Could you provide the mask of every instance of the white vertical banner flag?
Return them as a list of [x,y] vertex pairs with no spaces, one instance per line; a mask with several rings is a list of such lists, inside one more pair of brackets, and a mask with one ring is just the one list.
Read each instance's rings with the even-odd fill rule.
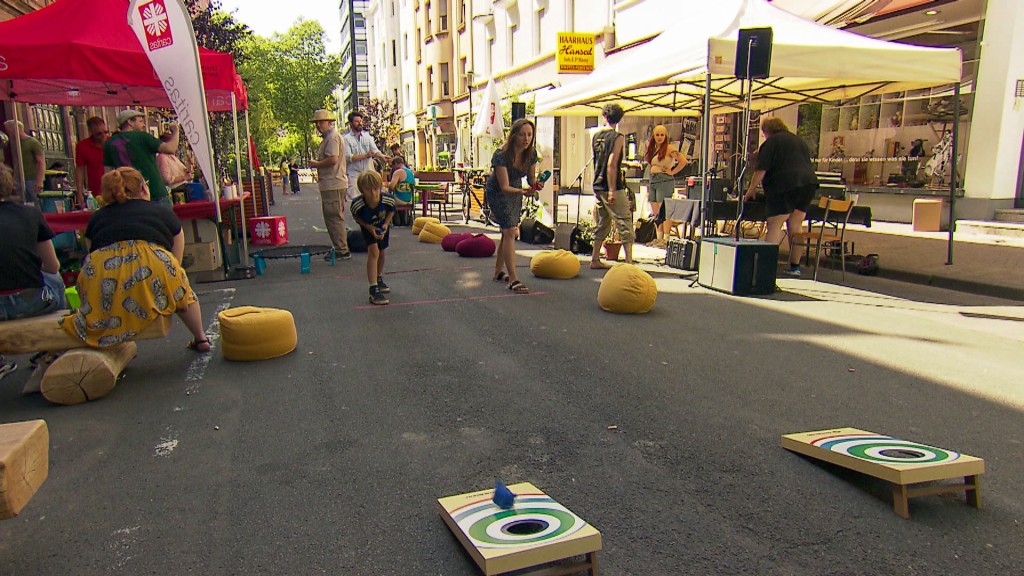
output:
[[504,135],[504,124],[498,94],[492,77],[486,86],[477,118],[472,129],[473,134],[477,136],[484,136],[494,138],[502,138]]
[[[163,85],[169,99],[176,112],[181,131],[181,138],[188,142],[205,177],[216,198],[218,191],[214,166],[207,106],[197,44],[189,13],[181,0],[132,0],[127,15],[129,25],[134,31]],[[218,202],[218,221],[220,216]]]

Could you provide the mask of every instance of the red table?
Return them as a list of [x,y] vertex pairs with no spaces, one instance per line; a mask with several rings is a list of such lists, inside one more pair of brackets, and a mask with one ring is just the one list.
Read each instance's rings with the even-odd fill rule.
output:
[[[89,220],[94,212],[85,210],[71,212],[55,213],[48,212],[44,214],[44,218],[55,234],[72,231],[85,230]],[[213,201],[198,201],[181,204],[174,204],[173,209],[179,220],[216,219],[216,208]],[[241,198],[227,199],[220,199],[221,214],[231,214],[233,206],[240,206],[242,201],[248,197],[250,193],[245,193]]]

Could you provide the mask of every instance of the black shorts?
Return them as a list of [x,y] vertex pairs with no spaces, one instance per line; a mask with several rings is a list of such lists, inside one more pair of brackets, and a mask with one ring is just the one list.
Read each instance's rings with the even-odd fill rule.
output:
[[807,212],[818,188],[819,187],[815,186],[791,190],[779,195],[770,195],[766,196],[766,211],[768,217],[790,214],[795,211]]
[[360,226],[360,230],[367,246],[376,244],[380,250],[386,250],[389,246],[390,226],[382,239],[378,240],[364,227]]

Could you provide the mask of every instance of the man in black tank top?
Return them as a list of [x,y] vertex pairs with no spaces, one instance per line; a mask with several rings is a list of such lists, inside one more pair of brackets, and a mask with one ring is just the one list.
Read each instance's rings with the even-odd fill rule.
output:
[[614,225],[624,249],[626,263],[633,263],[632,250],[635,237],[631,211],[624,184],[624,177],[621,169],[624,138],[616,129],[624,114],[621,107],[612,103],[604,107],[603,115],[608,127],[594,135],[592,142],[595,176],[593,184],[597,205],[591,268],[597,270],[611,267],[600,258],[602,248]]

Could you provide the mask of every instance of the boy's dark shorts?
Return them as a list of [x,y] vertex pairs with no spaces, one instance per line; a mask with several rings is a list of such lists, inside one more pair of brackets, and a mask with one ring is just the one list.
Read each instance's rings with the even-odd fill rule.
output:
[[381,240],[377,240],[370,232],[361,226],[359,227],[367,246],[376,244],[380,250],[385,250],[389,247],[390,227]]
[[818,186],[792,190],[780,195],[772,195],[766,196],[766,208],[767,216],[770,217],[789,214],[797,210],[806,213],[810,206]]

